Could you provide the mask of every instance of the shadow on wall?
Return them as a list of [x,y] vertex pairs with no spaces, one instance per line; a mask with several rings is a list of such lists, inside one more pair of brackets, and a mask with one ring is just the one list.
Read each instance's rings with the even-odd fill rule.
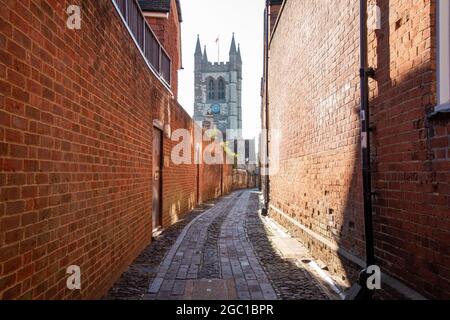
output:
[[[269,105],[271,127],[281,129],[284,140],[293,142],[290,150],[280,149],[280,171],[270,179],[270,214],[306,244],[315,258],[322,259],[332,274],[341,276],[346,286],[357,280],[358,272],[365,267],[365,251],[359,103],[359,12],[357,2],[344,1],[331,10],[320,2],[286,2],[283,19],[279,20],[278,32],[293,32],[304,27],[325,35],[341,32],[334,42],[323,46],[325,36],[319,41],[308,32],[302,33],[303,40],[292,44],[293,55],[285,51],[285,39],[276,35],[272,38],[269,78],[269,90],[274,98]],[[427,115],[435,104],[435,38],[434,7],[437,1],[416,1],[412,7],[407,0],[373,0],[369,3],[379,5],[381,13],[381,30],[369,32],[369,64],[377,69],[375,79],[370,80],[370,109],[373,128],[371,135],[374,236],[376,260],[382,271],[392,277],[383,285],[382,296],[395,298],[399,295],[389,288],[389,283],[395,285],[395,279],[427,297],[446,298],[450,296],[450,242],[449,131],[449,119],[428,120]],[[331,18],[319,24],[317,17],[327,12]],[[300,12],[309,13],[298,19],[298,26],[292,23]],[[421,297],[410,291],[408,295],[414,298]],[[327,21],[340,21],[339,27]],[[306,57],[299,62],[298,55]],[[328,49],[333,46],[337,53]]]
[[[449,218],[448,211],[448,183],[445,179],[445,171],[448,166],[448,159],[436,159],[435,155],[439,147],[449,148],[447,130],[449,121],[429,122],[427,115],[435,104],[434,88],[435,82],[433,59],[432,53],[422,52],[418,49],[420,64],[416,64],[417,59],[414,55],[405,57],[406,51],[416,47],[413,44],[414,36],[403,43],[404,28],[410,30],[414,25],[413,12],[397,13],[395,20],[390,24],[392,2],[388,0],[376,0],[376,4],[381,8],[382,29],[369,34],[369,48],[377,47],[375,51],[369,51],[369,65],[375,67],[376,73],[375,79],[369,81],[371,121],[373,128],[371,135],[372,182],[374,231],[375,253],[377,263],[383,272],[394,277],[413,289],[426,296],[438,298],[449,298],[449,266],[444,263],[450,254],[448,245],[449,231],[444,229]],[[359,226],[355,228],[356,223],[363,225],[361,162],[359,155],[355,160],[354,172],[344,211],[344,222],[335,240],[340,248],[352,254],[353,240],[362,237],[356,233],[364,232]],[[354,271],[362,268],[354,263],[346,263],[348,259],[342,257],[347,278],[355,280],[357,275]],[[386,283],[379,293],[384,298],[399,298],[404,296],[394,290]],[[444,146],[434,142],[441,138],[436,133],[443,135]],[[409,62],[412,67],[404,68]],[[440,184],[437,177],[441,174]]]
[[[342,213],[343,220],[338,229],[332,232],[334,240],[338,247],[337,253],[341,261],[337,265],[341,266],[344,273],[342,280],[348,285],[357,281],[359,277],[359,273],[366,265],[364,219],[364,199],[362,175],[361,140],[361,136],[359,132],[356,146],[354,150],[355,154],[352,177],[349,181],[349,188]],[[369,2],[369,11],[371,6],[376,5],[379,7],[382,13],[380,23],[383,29],[372,31],[370,24],[373,23],[375,18],[373,12],[369,12],[369,18],[368,25],[369,29],[368,44],[368,48],[376,47],[376,52],[372,52],[369,48],[369,66],[376,68],[376,79],[382,89],[387,85],[391,88],[390,67],[390,5],[389,0],[375,0]],[[374,124],[374,107],[377,102],[374,98],[374,86],[373,79],[369,79],[369,105],[372,127]],[[374,173],[376,169],[373,155],[377,153],[374,144],[375,136],[374,131],[370,133],[371,145],[371,169]],[[361,126],[360,109],[360,105],[354,105],[354,111],[358,118],[358,125]],[[376,190],[375,176],[372,173],[372,192]],[[377,226],[376,212],[373,213],[374,226]],[[329,209],[329,214],[333,221],[333,209]],[[339,273],[337,268],[331,271]],[[336,262],[331,264],[335,266]]]
[[[326,286],[321,279],[317,278],[301,265],[298,264],[292,259],[283,258],[279,250],[273,245],[272,240],[275,235],[271,231],[264,227],[264,223],[258,215],[258,198],[258,194],[255,192],[250,195],[254,200],[248,202],[247,217],[245,225],[246,233],[254,249],[257,256],[265,270],[278,296],[283,300],[325,300],[329,299],[325,293],[321,290],[315,282],[316,280],[324,286]],[[311,279],[316,279],[312,282]]]

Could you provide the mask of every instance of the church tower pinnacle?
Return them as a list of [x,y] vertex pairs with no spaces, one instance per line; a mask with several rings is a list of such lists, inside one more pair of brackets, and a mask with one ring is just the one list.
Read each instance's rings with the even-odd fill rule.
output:
[[236,50],[235,37],[233,32],[232,39],[230,50],[229,52],[230,56],[235,55],[237,54]]
[[201,47],[199,34],[197,37],[197,41],[195,53],[195,57],[202,56],[202,52]]
[[204,47],[203,60],[203,62],[207,63],[208,62],[208,58],[206,44]]

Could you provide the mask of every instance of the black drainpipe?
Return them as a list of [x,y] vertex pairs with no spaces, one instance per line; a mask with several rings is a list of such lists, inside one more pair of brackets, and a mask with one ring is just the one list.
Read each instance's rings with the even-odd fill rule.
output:
[[269,211],[270,195],[270,176],[269,172],[270,168],[269,163],[269,112],[268,76],[268,72],[269,54],[269,29],[270,31],[269,22],[269,3],[270,2],[266,1],[265,20],[265,47],[264,45],[265,53],[265,64],[264,68],[265,84],[265,108],[266,142],[266,160],[264,164],[266,168],[265,172],[266,178],[266,188],[265,203],[262,212],[263,215],[267,216]]
[[[360,107],[361,129],[361,148],[363,184],[364,208],[365,242],[366,260],[366,268],[375,264],[373,228],[372,211],[373,211],[372,204],[371,169],[370,136],[371,129],[370,124],[369,95],[369,78],[374,77],[375,73],[374,69],[368,67],[368,40],[367,17],[367,0],[360,0],[360,77],[361,103]],[[371,293],[366,284],[368,275],[365,268],[360,274],[359,284],[353,286],[353,299],[371,299]]]
[[360,0],[361,12],[361,66],[360,72],[361,82],[361,118],[362,124],[361,128],[362,136],[362,150],[363,172],[364,200],[365,236],[366,240],[366,258],[367,266],[371,266],[375,263],[374,248],[372,214],[372,199],[371,176],[371,169],[370,134],[371,130],[370,125],[369,94],[369,84],[368,86],[369,77],[373,78],[375,74],[374,69],[368,67],[367,21],[367,0]]

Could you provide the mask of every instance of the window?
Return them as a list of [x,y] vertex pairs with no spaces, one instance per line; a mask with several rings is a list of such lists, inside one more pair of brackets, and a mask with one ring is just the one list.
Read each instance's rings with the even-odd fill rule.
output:
[[225,100],[225,84],[223,79],[219,79],[218,86],[218,100]]
[[208,83],[208,100],[214,100],[215,98],[215,84],[213,79],[210,79]]
[[437,3],[438,37],[438,56],[437,67],[438,69],[437,74],[438,78],[437,84],[438,90],[437,94],[438,100],[438,106],[435,111],[439,111],[445,109],[450,109],[450,0],[439,0]]

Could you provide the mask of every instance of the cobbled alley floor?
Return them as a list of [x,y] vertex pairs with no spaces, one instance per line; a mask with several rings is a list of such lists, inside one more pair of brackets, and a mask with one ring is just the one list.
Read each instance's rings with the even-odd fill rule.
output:
[[246,190],[235,192],[218,200],[213,204],[205,205],[195,210],[178,223],[168,229],[148,246],[108,292],[104,299],[224,300],[236,299],[243,300],[269,300],[282,299],[291,300],[330,299],[324,290],[305,268],[293,261],[282,256],[271,240],[273,235],[271,228],[266,225],[259,213],[259,196],[256,191]]

